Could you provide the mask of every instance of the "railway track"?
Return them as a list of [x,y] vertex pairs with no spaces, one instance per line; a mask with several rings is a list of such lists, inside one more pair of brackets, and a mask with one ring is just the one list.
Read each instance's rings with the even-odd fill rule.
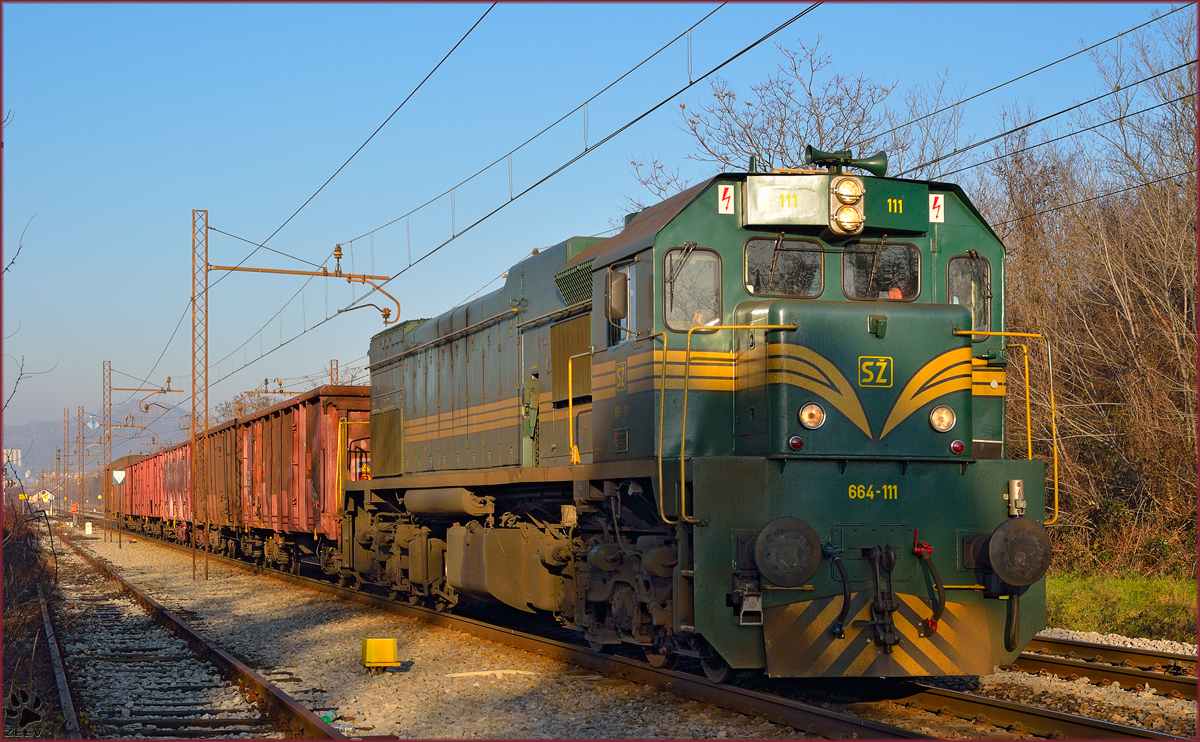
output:
[[1087,677],[1093,682],[1103,685],[1119,683],[1122,688],[1145,689],[1152,688],[1158,694],[1195,701],[1197,696],[1196,657],[1133,648],[1060,639],[1040,638],[1034,640],[1009,669],[1016,671],[1052,673],[1057,676],[1072,679]]
[[[363,590],[339,587],[322,579],[259,568],[238,560],[210,554],[210,558],[249,572],[258,572],[289,583],[301,585],[405,615],[576,664],[607,676],[644,684],[752,716],[763,717],[811,735],[827,737],[918,738],[946,735],[944,729],[984,737],[1039,737],[1183,739],[1173,735],[916,683],[870,684],[879,691],[865,694],[871,698],[831,709],[826,701],[814,702],[806,692],[790,697],[779,689],[790,687],[812,688],[822,682],[752,683],[746,687],[716,684],[693,674],[656,668],[632,658],[599,653],[573,644],[457,615],[451,615],[395,602]],[[155,544],[187,552],[187,547],[155,540]],[[933,732],[926,734],[910,730],[914,723]]]
[[72,551],[62,553],[59,588],[58,636],[64,650],[66,670],[87,736],[105,737],[202,738],[346,738],[218,647],[211,644],[167,610],[65,538]]

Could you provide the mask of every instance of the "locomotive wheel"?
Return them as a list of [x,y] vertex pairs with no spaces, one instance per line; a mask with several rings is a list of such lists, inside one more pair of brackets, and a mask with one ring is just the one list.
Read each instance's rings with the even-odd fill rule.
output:
[[351,586],[351,574],[346,572],[338,573],[337,584],[339,588],[346,588]]
[[648,664],[657,669],[672,669],[677,665],[678,659],[678,655],[668,652],[658,652],[649,647],[644,647],[645,658]]
[[414,594],[409,594],[406,596],[406,600],[409,605],[416,606],[421,602],[421,596]]
[[721,684],[726,683],[733,676],[733,669],[721,658],[715,655],[714,657],[702,658],[700,661],[701,667],[705,675],[711,682]]
[[599,640],[587,636],[586,640],[589,647],[592,651],[608,654],[612,654],[615,650],[617,646],[616,644],[606,644]]

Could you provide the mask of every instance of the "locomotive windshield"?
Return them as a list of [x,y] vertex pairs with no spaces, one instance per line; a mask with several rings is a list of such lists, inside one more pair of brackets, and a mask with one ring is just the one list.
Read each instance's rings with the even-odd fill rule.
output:
[[859,243],[846,247],[843,251],[843,291],[847,298],[865,300],[913,301],[919,293],[919,251],[914,245],[901,243]]
[[747,292],[753,295],[804,298],[818,297],[822,292],[822,248],[817,243],[799,240],[756,238],[748,241],[745,247],[745,284]]

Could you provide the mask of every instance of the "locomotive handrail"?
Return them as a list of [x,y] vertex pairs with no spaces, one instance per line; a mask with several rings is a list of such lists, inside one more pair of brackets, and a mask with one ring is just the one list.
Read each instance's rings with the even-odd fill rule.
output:
[[[1044,525],[1051,525],[1057,522],[1059,515],[1058,444],[1055,403],[1053,388],[1053,370],[1051,345],[1048,339],[1044,335],[1036,333],[964,331],[956,330],[953,335],[960,336],[970,336],[977,335],[1001,337],[1021,337],[1042,339],[1046,343],[1048,384],[1051,416],[1052,450],[1053,468],[1054,516],[1048,520],[1044,521]],[[1026,352],[1026,370],[1025,381],[1027,400],[1027,433],[1030,429],[1030,421],[1028,403],[1029,386],[1028,365]],[[1032,460],[1031,431],[1028,436],[1030,448],[1029,456]]]
[[660,520],[669,525],[677,525],[680,520],[670,520],[665,515],[665,503],[663,499],[663,439],[665,415],[666,373],[669,339],[669,333],[665,331],[650,336],[650,338],[661,336],[663,341],[662,361],[660,379],[660,412],[658,430],[658,445],[657,456],[658,480],[656,486]]
[[[695,524],[701,519],[689,518],[686,514],[685,454],[689,383],[690,379],[690,359],[692,335],[698,331],[741,330],[783,330],[794,331],[798,329],[798,325],[698,325],[691,328],[687,331],[687,342],[684,366],[683,401],[681,428],[680,466],[680,509],[679,518],[684,522]],[[665,362],[665,345],[664,347],[664,364]]]
[[1025,398],[1027,425],[1026,424],[1027,436],[1027,460],[1033,460],[1032,449],[1032,436],[1031,419],[1030,396],[1028,380],[1029,378],[1028,355],[1028,350],[1025,344],[1017,343],[1005,345],[1008,348],[1021,348],[1023,353],[1025,388]]
[[569,315],[580,313],[586,308],[590,310],[592,301],[590,298],[566,306],[522,322],[517,325],[518,330],[535,324],[553,319],[556,315],[563,314]]
[[[350,424],[369,424],[369,421],[352,421],[346,418],[339,418],[338,423],[336,465],[337,472],[335,482],[337,497],[341,498],[345,481],[342,477],[348,461],[346,457],[349,441],[347,429]],[[314,539],[317,535],[317,531],[320,524],[319,516],[314,518]]]
[[570,464],[575,465],[581,463],[580,455],[576,444],[574,435],[575,425],[573,410],[573,360],[580,357],[593,355],[594,351],[594,347],[590,346],[587,351],[573,355],[568,358],[568,424],[570,455]]
[[446,335],[426,342],[397,354],[368,365],[367,368],[372,371],[391,364],[428,347],[457,339],[464,334],[492,322],[511,317],[520,310],[516,307],[499,314],[485,319],[450,333]]

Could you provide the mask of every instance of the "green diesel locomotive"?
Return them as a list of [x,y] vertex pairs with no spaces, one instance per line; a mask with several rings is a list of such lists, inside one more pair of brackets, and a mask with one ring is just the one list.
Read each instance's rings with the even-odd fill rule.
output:
[[503,288],[408,330],[389,329],[371,339],[371,480],[345,483],[341,560],[328,568],[346,580],[383,586],[396,598],[449,610],[465,597],[553,614],[595,648],[637,644],[656,667],[690,655],[718,682],[737,669],[762,669],[771,677],[983,674],[1011,660],[1043,625],[1050,547],[1046,532],[1046,465],[1007,448],[1005,433],[1004,247],[964,193],[953,184],[886,178],[886,156],[854,161],[848,152],[811,152],[807,168],[718,175],[627,218],[623,231],[608,239],[576,237],[527,257],[510,270]]

